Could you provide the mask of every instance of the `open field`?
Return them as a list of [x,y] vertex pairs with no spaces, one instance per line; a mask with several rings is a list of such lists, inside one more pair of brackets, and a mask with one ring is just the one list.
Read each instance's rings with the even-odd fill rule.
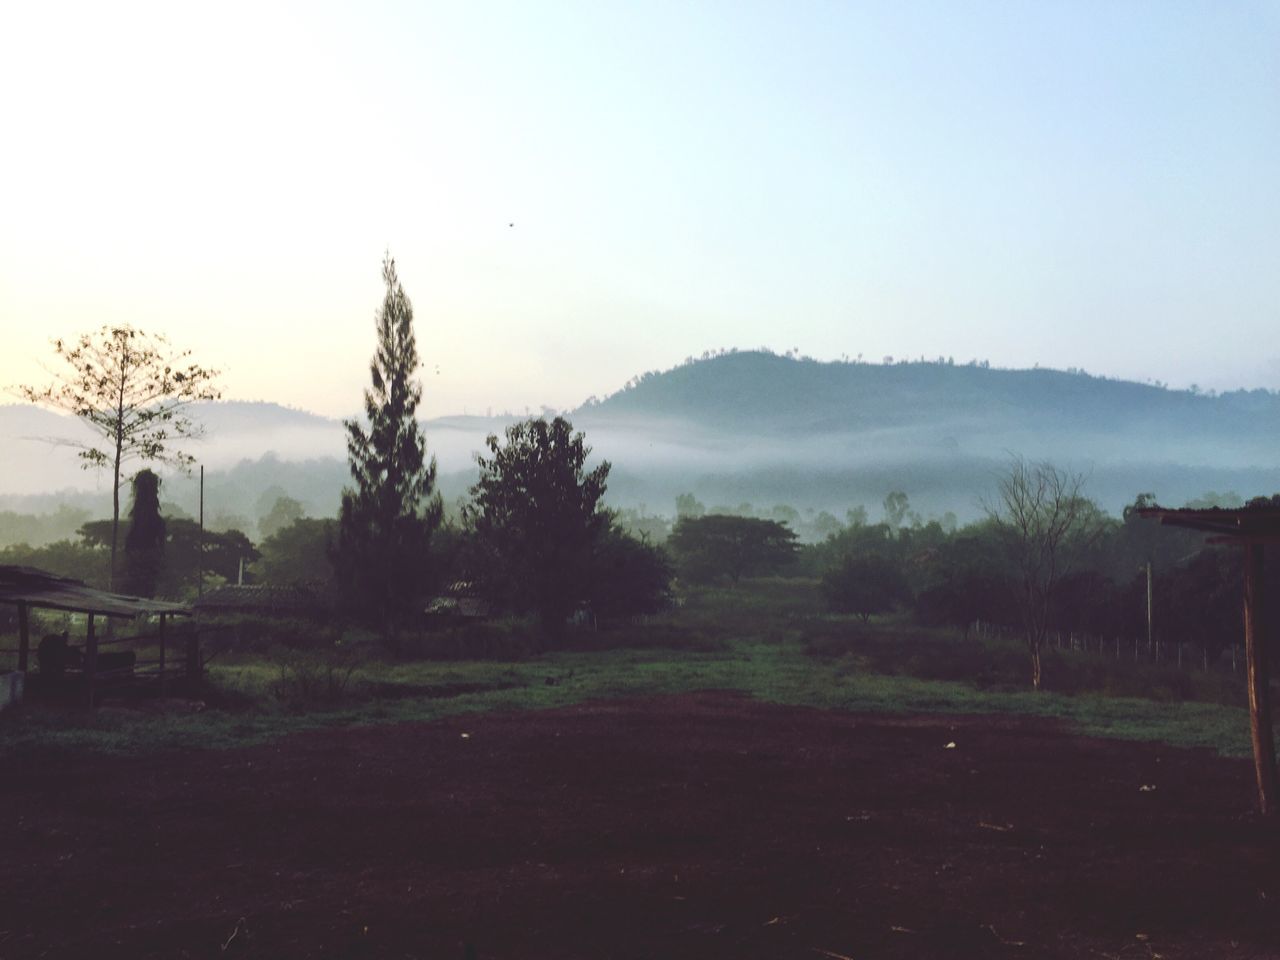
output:
[[[1227,757],[1250,755],[1244,685],[1235,676],[1048,651],[1046,694],[1029,690],[1027,656],[1017,643],[964,641],[958,635],[889,622],[864,626],[853,619],[824,615],[812,580],[759,580],[733,589],[695,594],[682,609],[639,626],[571,635],[561,649],[537,653],[521,626],[497,623],[440,640],[430,637],[416,656],[391,660],[369,647],[319,653],[275,647],[221,652],[210,665],[210,686],[194,699],[169,703],[115,702],[98,711],[28,708],[14,715],[0,715],[0,756],[60,749],[135,754],[159,750],[248,746],[301,730],[437,719],[463,713],[562,707],[594,698],[672,694],[709,689],[734,690],[768,702],[855,711],[1015,714],[1058,719],[1080,733],[1212,748]],[[341,697],[323,695],[330,664],[344,685]],[[305,683],[322,688],[304,697],[296,689]]]
[[0,717],[0,752],[13,775],[0,780],[0,814],[14,840],[0,867],[0,956],[7,957],[929,957],[1280,958],[1280,834],[1255,818],[1247,718],[1237,677],[1051,651],[1048,693],[1027,690],[1025,655],[1016,645],[969,640],[892,621],[866,624],[816,613],[811,581],[762,581],[696,595],[680,610],[635,627],[570,635],[555,651],[539,653],[520,624],[499,623],[421,640],[408,657],[388,658],[355,636],[334,650],[247,646],[218,654],[203,692],[166,701],[110,701],[98,711],[33,704]]
[[601,701],[553,710],[452,717],[435,723],[314,731],[249,748],[167,755],[24,758],[23,775],[3,781],[0,815],[17,829],[0,868],[0,953],[7,957],[1060,957],[1280,957],[1280,843],[1253,819],[1250,765],[1203,751],[1081,737],[1036,718],[857,714],[770,705],[725,692]]

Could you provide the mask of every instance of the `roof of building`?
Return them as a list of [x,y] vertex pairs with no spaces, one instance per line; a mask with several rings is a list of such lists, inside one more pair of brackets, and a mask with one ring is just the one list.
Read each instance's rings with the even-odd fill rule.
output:
[[30,567],[0,565],[0,603],[24,603],[33,607],[128,618],[157,614],[191,615],[191,608],[181,604],[120,594],[93,588],[78,580],[59,576]]
[[1137,512],[1141,517],[1158,519],[1161,524],[1198,530],[1210,535],[1214,539],[1268,541],[1280,541],[1280,503],[1274,498],[1258,498],[1239,508],[1177,509],[1157,507],[1140,508]]
[[195,605],[196,610],[213,613],[253,613],[274,616],[304,616],[328,612],[333,605],[321,584],[298,583],[289,585],[267,584],[235,585],[230,584],[218,587],[205,594]]

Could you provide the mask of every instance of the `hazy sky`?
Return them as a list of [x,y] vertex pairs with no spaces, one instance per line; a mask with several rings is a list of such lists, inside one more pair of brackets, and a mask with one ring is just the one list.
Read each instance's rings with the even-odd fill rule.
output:
[[721,346],[796,348],[817,358],[947,355],[1222,387],[1280,384],[1280,3],[1142,2],[622,3],[170,3],[4,3],[0,14],[0,386],[41,378],[49,339],[121,320],[162,332],[224,371],[228,396],[284,402],[335,415],[355,411],[367,376],[383,249],[391,249],[416,310],[428,413],[572,406],[639,373]]

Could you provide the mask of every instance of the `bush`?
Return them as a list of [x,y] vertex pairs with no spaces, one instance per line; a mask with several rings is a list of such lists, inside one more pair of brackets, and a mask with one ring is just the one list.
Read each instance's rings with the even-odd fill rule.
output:
[[355,656],[346,651],[331,650],[322,652],[285,651],[277,660],[278,676],[270,687],[271,694],[278,700],[295,708],[334,703],[343,698],[357,663]]

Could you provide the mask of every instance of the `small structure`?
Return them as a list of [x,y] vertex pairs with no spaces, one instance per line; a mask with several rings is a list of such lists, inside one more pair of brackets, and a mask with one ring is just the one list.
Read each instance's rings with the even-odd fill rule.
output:
[[1158,519],[1161,524],[1203,531],[1211,543],[1239,544],[1244,549],[1244,623],[1248,697],[1253,752],[1260,813],[1273,818],[1280,813],[1280,786],[1278,782],[1271,703],[1263,581],[1265,545],[1280,543],[1280,499],[1260,498],[1239,509],[1169,509],[1154,507],[1137,510],[1141,517]]
[[204,594],[195,604],[196,612],[216,615],[246,615],[276,618],[327,619],[333,614],[333,603],[320,584],[299,583],[288,585],[262,584],[229,584],[218,587]]
[[[101,684],[124,674],[135,677],[135,668],[140,666],[159,679],[163,688],[174,674],[198,675],[201,667],[198,638],[195,632],[188,636],[185,659],[176,663],[167,661],[166,620],[173,616],[191,616],[192,610],[179,604],[118,594],[90,587],[80,581],[21,566],[0,566],[0,603],[16,604],[18,624],[18,671],[25,675],[29,667],[30,651],[29,610],[50,609],[82,614],[87,617],[86,636],[80,665],[84,676],[88,703],[93,706]],[[100,616],[134,620],[142,616],[159,616],[159,633],[152,638],[158,641],[159,653],[156,661],[131,662],[126,666],[114,667],[100,660],[95,618]]]
[[488,619],[492,614],[491,605],[480,594],[476,585],[472,581],[460,580],[449,584],[443,594],[432,599],[427,605],[424,612],[425,622],[429,625],[449,626]]

